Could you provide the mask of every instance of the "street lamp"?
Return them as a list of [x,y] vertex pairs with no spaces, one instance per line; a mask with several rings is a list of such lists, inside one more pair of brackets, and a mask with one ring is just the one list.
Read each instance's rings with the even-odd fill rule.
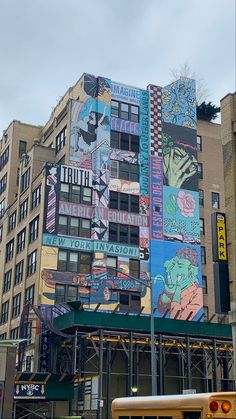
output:
[[152,389],[152,395],[157,395],[157,384],[156,380],[157,372],[156,363],[155,342],[155,336],[154,317],[153,296],[153,285],[151,281],[150,285],[148,284],[147,284],[141,280],[123,272],[123,271],[124,270],[113,267],[93,266],[94,269],[99,268],[99,269],[103,268],[109,270],[109,269],[117,272],[129,278],[146,287],[150,289],[150,297],[151,301],[150,306],[150,325],[151,347],[151,367]]

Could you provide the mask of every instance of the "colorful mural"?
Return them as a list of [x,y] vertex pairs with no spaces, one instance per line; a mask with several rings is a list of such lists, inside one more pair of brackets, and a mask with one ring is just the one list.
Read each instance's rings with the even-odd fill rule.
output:
[[158,240],[163,240],[163,177],[163,167],[162,160],[158,157],[154,156],[150,156],[150,188],[151,192],[150,207],[150,235],[151,239]]
[[199,193],[165,186],[163,187],[164,207],[164,239],[169,240],[191,243],[200,243],[200,235],[199,212]]
[[137,164],[139,163],[138,158],[138,153],[137,153],[130,151],[116,149],[112,149],[110,157],[111,160],[115,160],[129,162],[127,163]]
[[138,105],[140,104],[140,89],[137,89],[137,88],[112,81],[111,88],[111,97],[113,100],[117,100],[123,102]]
[[115,117],[111,117],[111,130],[122,132],[138,136],[140,135],[140,127],[138,122],[129,121],[119,118]]
[[126,193],[129,194],[135,195],[139,195],[140,191],[140,184],[137,182],[130,181],[121,179],[114,178],[110,178],[109,185],[109,189],[113,191]]
[[158,317],[175,318],[183,320],[198,320],[201,316],[203,312],[203,299],[202,290],[201,267],[200,246],[195,246],[182,243],[175,243],[159,242],[153,240],[151,243],[151,275],[153,286],[153,302],[156,309],[155,315]]
[[46,184],[45,187],[45,202],[44,219],[43,232],[51,234],[55,234],[57,229],[57,223],[56,221],[58,209],[59,195],[59,167],[55,165],[48,163],[45,168],[46,172],[45,179]]
[[173,124],[194,129],[196,129],[196,85],[195,80],[187,78],[181,78],[173,83],[163,88],[162,105],[162,116],[164,122]]
[[179,188],[188,189],[198,191],[198,173],[196,131],[192,129],[164,123],[163,126],[163,161],[164,183],[166,185]]
[[140,92],[140,194],[144,196],[149,196],[149,146],[150,148],[149,139],[149,92],[142,90]]

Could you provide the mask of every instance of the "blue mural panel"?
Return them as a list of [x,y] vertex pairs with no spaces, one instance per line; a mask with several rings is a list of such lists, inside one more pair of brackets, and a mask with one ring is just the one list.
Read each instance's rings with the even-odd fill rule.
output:
[[164,204],[164,238],[168,240],[191,243],[200,243],[199,207],[199,194],[196,192],[164,186],[163,188]]
[[196,130],[171,124],[163,123],[163,134],[162,138],[163,142],[163,162],[164,184],[169,186],[198,191],[198,173],[197,150],[197,141]]
[[140,89],[119,83],[117,83],[113,81],[111,85],[111,97],[113,100],[117,100],[123,102],[138,105],[140,104]]
[[141,90],[140,93],[140,194],[144,196],[149,196],[149,160],[148,162],[149,154],[149,92]]
[[163,88],[162,103],[162,117],[164,122],[191,128],[196,129],[196,84],[195,80],[186,78],[181,78],[175,82]]
[[138,122],[135,122],[126,120],[119,118],[113,116],[111,119],[111,130],[117,131],[119,132],[123,132],[128,134],[140,136],[140,127]]
[[151,155],[150,158],[150,218],[150,238],[154,240],[163,240],[163,162],[159,157]]
[[198,320],[202,317],[203,309],[202,280],[201,273],[201,265],[200,246],[196,246],[183,243],[162,242],[151,240],[151,277],[153,289],[153,304],[156,309],[155,316],[175,319],[188,320]]

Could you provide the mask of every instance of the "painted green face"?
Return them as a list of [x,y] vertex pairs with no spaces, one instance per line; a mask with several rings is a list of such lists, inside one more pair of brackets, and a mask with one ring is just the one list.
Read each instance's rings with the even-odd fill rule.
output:
[[188,287],[192,285],[197,279],[196,275],[197,271],[197,267],[192,266],[192,265],[189,260],[176,256],[171,259],[166,261],[164,265],[167,273],[167,285],[169,288],[176,287],[176,285],[178,285],[183,289]]

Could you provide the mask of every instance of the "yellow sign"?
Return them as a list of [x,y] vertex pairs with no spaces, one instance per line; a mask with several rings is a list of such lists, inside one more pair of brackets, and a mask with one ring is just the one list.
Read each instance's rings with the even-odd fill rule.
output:
[[226,231],[225,219],[224,215],[220,214],[217,214],[217,240],[218,256],[218,260],[223,261],[227,261],[227,250]]

